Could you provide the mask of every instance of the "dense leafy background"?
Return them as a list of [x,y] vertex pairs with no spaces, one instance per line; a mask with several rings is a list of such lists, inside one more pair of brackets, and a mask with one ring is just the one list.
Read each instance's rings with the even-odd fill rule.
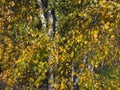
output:
[[0,64],[0,68],[1,74],[0,79],[2,83],[0,87],[10,90],[14,89],[19,90],[23,89],[28,90],[43,90],[43,88],[46,90],[108,90],[120,90],[120,0],[48,0],[42,0],[39,2],[36,0],[1,0],[0,3]]

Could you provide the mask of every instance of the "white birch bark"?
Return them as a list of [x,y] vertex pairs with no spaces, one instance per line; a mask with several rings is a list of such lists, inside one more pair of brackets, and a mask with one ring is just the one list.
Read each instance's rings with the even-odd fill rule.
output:
[[[55,22],[56,24],[55,17],[55,12],[52,10],[47,10],[49,5],[49,0],[44,1],[46,0],[38,0],[39,4],[40,2],[41,11],[40,16],[43,26],[46,30],[44,31],[48,32],[46,34],[50,37],[50,41],[51,43],[54,38],[55,32],[55,26],[56,28]],[[51,67],[48,72],[48,74],[49,74],[47,78],[48,78],[48,90],[54,90],[54,75],[53,70],[54,72],[53,67],[54,66],[49,66]],[[54,59],[50,54],[48,57],[48,62],[49,64],[50,60],[54,60]],[[53,47],[51,45],[50,50],[51,53],[53,51]]]

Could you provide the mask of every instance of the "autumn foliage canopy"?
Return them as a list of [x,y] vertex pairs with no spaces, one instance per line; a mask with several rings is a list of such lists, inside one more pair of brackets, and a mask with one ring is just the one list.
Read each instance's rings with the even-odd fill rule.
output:
[[120,90],[120,0],[0,0],[0,81],[3,84],[0,84],[0,88],[4,88],[6,90],[68,90]]

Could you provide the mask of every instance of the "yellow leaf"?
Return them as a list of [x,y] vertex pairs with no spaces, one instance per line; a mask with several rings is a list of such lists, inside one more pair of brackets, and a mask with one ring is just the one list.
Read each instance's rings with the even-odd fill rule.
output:
[[15,3],[13,1],[10,3],[12,7],[13,5],[14,7]]
[[87,44],[87,41],[84,41],[84,44]]
[[115,37],[115,35],[111,35],[111,39],[114,39]]
[[2,0],[3,3],[7,2],[5,1],[7,0]]
[[107,30],[110,32],[112,32],[112,29]]
[[108,22],[104,25],[104,29],[109,29],[110,22]]
[[102,7],[105,2],[106,4],[106,0],[101,0],[99,3],[100,7],[101,5]]
[[74,52],[72,52],[71,55],[72,58],[74,56]]
[[84,67],[85,65],[84,64],[80,64],[80,67]]

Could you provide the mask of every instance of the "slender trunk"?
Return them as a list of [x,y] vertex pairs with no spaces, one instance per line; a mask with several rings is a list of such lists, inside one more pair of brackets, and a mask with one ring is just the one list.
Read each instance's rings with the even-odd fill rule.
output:
[[[41,5],[39,6],[42,6],[42,10],[43,10],[40,16],[42,20],[41,20],[44,27],[46,28],[47,32],[46,34],[49,35],[50,39],[50,43],[51,42],[55,39],[54,38],[56,32],[55,28],[56,30],[56,22],[55,9],[48,10],[49,2],[49,0],[39,0],[39,2]],[[53,74],[54,70],[53,66],[50,66],[49,70],[48,71],[48,76],[47,74],[48,78],[47,76],[48,81],[47,79],[48,83],[47,81],[48,85],[48,90],[53,90],[54,79],[55,77],[54,76],[54,72]],[[55,59],[50,55],[48,57],[48,64],[50,61],[51,60]],[[50,50],[51,53],[53,51],[53,47],[51,45]]]

